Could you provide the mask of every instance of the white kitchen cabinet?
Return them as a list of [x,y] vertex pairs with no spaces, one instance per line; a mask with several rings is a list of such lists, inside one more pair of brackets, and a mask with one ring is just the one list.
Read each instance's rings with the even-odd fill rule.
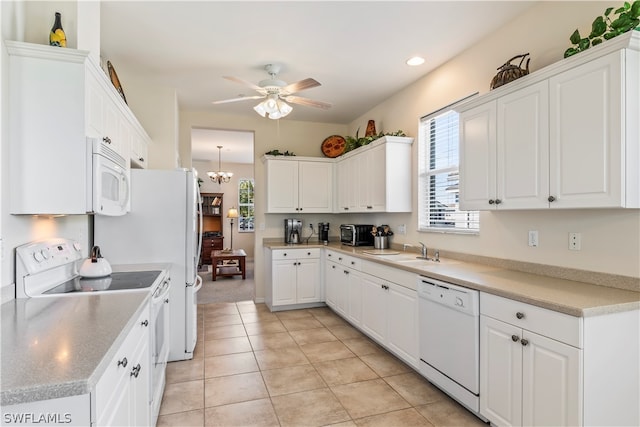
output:
[[606,42],[587,54],[568,58],[466,103],[460,106],[460,205],[463,210],[483,210],[506,209],[640,207],[640,172],[637,166],[640,155],[640,126],[637,119],[640,112],[640,56],[638,50],[640,35],[632,31],[619,40]]
[[87,191],[90,153],[92,149],[86,137],[96,137],[111,142],[111,148],[128,162],[130,158],[130,136],[134,130],[144,138],[148,137],[136,119],[99,66],[93,62],[86,51],[11,41],[5,41],[9,58],[8,64],[10,85],[8,90],[9,106],[10,175],[13,183],[10,194],[10,213],[15,214],[85,214],[87,210]]
[[150,424],[150,384],[151,362],[149,350],[149,309],[148,304],[136,320],[124,341],[110,362],[106,370],[97,382],[92,398],[92,405],[95,405],[96,425],[101,426],[138,426]]
[[481,348],[480,395],[480,413],[497,426],[535,426],[540,425],[573,426],[582,424],[582,394],[581,390],[582,360],[582,350],[576,346],[580,344],[581,323],[580,319],[492,295],[481,293],[480,344]]
[[396,284],[390,284],[388,291],[388,335],[387,344],[389,348],[412,366],[417,367],[419,358],[418,313],[418,299],[417,292]]
[[550,207],[567,208],[598,207],[639,207],[638,192],[639,182],[637,173],[639,154],[638,118],[640,113],[638,106],[640,70],[638,52],[627,52],[623,50],[612,53],[561,73],[551,78],[549,82],[550,87],[551,161],[550,196],[556,198]]
[[361,296],[362,292],[359,272],[360,266],[360,259],[349,256],[333,251],[326,250],[325,255],[325,280],[326,300],[327,304],[339,314],[356,325],[360,324],[361,312]]
[[342,181],[346,175],[348,184],[338,182],[337,212],[410,212],[412,198],[411,187],[412,179],[411,146],[413,139],[408,137],[399,137],[385,136],[374,141],[368,145],[352,151],[338,159],[338,175]]
[[267,294],[266,302],[271,310],[290,308],[288,306],[311,304],[319,304],[323,299],[321,290],[320,253],[320,248],[307,248],[309,249],[271,250],[269,274],[267,281]]
[[273,158],[273,156],[265,156],[267,204],[267,213],[329,213],[333,211],[333,186],[334,178],[333,163],[331,159],[291,157],[287,158]]
[[365,274],[362,279],[362,330],[381,344],[386,343],[388,325],[387,321],[388,315],[388,284],[385,284],[383,280],[373,276]]
[[461,190],[461,204],[464,210],[502,209],[526,209],[547,207],[549,168],[548,117],[546,106],[548,102],[548,89],[545,81],[511,93],[460,115],[461,149],[461,160],[460,175],[464,190]]

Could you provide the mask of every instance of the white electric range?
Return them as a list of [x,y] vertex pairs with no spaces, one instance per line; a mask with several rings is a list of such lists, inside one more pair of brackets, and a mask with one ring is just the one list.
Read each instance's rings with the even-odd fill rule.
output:
[[[154,424],[158,414],[165,383],[165,373],[170,343],[169,301],[171,285],[168,265],[163,269],[145,269],[147,265],[140,266],[136,265],[113,266],[114,271],[109,276],[94,278],[84,278],[79,275],[79,267],[83,260],[82,247],[78,242],[64,238],[50,238],[29,243],[16,248],[16,264],[15,268],[16,298],[69,297],[79,297],[101,293],[127,292],[148,293],[150,297],[149,347],[151,356],[150,365],[152,371],[149,376],[150,380],[150,414]],[[155,267],[162,266],[156,263]]]

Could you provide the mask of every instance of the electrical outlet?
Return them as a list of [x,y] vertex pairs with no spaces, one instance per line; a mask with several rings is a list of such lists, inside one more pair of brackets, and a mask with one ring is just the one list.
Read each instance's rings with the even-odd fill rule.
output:
[[538,231],[536,230],[530,230],[528,233],[528,246],[533,247],[538,247]]
[[259,226],[260,231],[264,231],[265,229],[265,223],[261,222]]
[[572,250],[577,251],[581,250],[581,234],[576,232],[569,232],[569,247],[568,245],[569,250]]
[[404,224],[399,224],[397,228],[397,232],[398,234],[405,235],[406,233],[406,225]]

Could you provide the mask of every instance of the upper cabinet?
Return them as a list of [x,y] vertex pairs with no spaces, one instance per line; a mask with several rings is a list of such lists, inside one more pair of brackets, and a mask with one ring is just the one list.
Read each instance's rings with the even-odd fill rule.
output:
[[337,169],[337,212],[347,213],[368,212],[410,212],[412,203],[411,146],[414,138],[386,136],[374,141],[370,144],[348,153],[338,158]]
[[466,103],[460,107],[460,206],[466,210],[569,208],[640,207],[640,134],[638,120],[640,112],[640,34],[635,30],[594,48],[545,68]]
[[[149,137],[101,68],[88,55],[87,51],[10,41],[4,41],[9,55],[10,131],[12,139],[19,146],[26,143],[44,147],[41,153],[45,156],[48,145],[54,152],[60,151],[53,147],[76,145],[72,150],[84,159],[86,137],[95,137],[106,140],[114,151],[130,161],[132,167],[146,168]],[[65,161],[74,162],[78,161],[66,156]]]
[[266,213],[329,213],[333,211],[333,183],[334,165],[331,159],[300,157],[284,157],[264,156],[267,188],[267,206]]

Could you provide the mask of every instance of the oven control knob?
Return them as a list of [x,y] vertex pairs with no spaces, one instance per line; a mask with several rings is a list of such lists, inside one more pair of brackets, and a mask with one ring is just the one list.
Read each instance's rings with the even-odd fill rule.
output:
[[43,261],[44,259],[44,258],[41,251],[38,251],[33,253],[33,257],[35,260],[35,261],[39,263]]
[[43,249],[41,252],[42,255],[44,260],[46,260],[50,258],[50,255],[48,247],[47,249]]
[[455,301],[455,305],[459,307],[464,307],[464,303],[462,299],[460,297],[456,297]]
[[73,243],[73,247],[76,251],[80,251],[81,249],[82,248],[80,243],[76,242]]

